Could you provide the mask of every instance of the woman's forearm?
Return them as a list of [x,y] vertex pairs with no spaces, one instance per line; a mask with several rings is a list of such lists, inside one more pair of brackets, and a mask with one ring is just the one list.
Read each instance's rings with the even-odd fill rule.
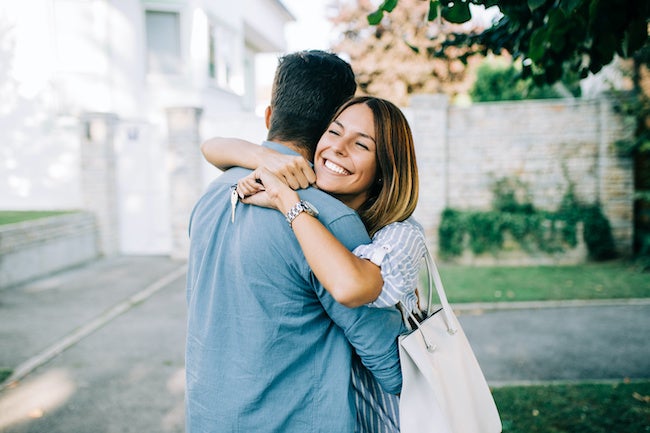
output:
[[[303,212],[296,217],[292,223],[293,230],[307,260],[316,277],[337,302],[349,307],[357,307],[374,301],[380,295],[383,285],[383,281],[380,268],[368,260],[357,257],[332,235],[319,220]],[[292,191],[295,197],[288,197],[282,201],[279,208],[285,215],[298,200],[297,194]]]
[[262,165],[266,148],[245,140],[234,138],[213,137],[205,141],[201,145],[201,151],[205,159],[213,165],[222,170],[237,166],[254,169]]
[[201,144],[201,152],[206,160],[221,170],[226,170],[235,166],[253,169],[264,167],[277,176],[286,184],[293,189],[305,188],[314,183],[316,178],[310,163],[304,157],[294,154],[284,154],[270,148],[253,143],[242,139],[214,137],[205,141]]
[[368,260],[359,258],[346,248],[315,218],[303,213],[294,220],[292,226],[306,258],[315,275],[337,302],[349,307],[357,307],[371,302],[377,299],[383,287],[383,281],[380,268]]

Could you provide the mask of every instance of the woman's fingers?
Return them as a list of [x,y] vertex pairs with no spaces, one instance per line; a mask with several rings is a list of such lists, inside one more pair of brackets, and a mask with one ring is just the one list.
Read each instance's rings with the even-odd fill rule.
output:
[[269,197],[267,191],[262,191],[246,197],[242,199],[242,203],[255,205],[270,208],[275,208],[273,201]]
[[307,163],[301,167],[301,171],[305,178],[305,182],[300,186],[303,188],[307,188],[307,187],[316,183],[316,176],[314,171],[311,165]]
[[252,195],[264,190],[264,185],[258,182],[259,176],[255,171],[247,176],[239,180],[237,184],[237,191],[240,198]]
[[315,182],[316,178],[310,163],[306,159],[301,156],[289,155],[276,155],[267,160],[264,168],[276,176],[293,190],[306,188]]

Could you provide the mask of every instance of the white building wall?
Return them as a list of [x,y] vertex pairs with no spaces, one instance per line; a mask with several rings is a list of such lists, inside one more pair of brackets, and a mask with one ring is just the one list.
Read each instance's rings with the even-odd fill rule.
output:
[[[285,47],[283,26],[291,18],[277,0],[245,0],[241,2],[218,0],[25,0],[21,1],[0,1],[0,157],[0,209],[73,209],[86,207],[82,186],[80,147],[85,133],[82,118],[87,112],[110,113],[117,117],[114,132],[115,170],[119,212],[119,251],[125,253],[148,254],[169,253],[171,247],[169,185],[168,175],[170,166],[166,109],[172,107],[195,107],[202,110],[201,135],[238,133],[242,130],[214,128],[209,122],[228,125],[226,116],[236,116],[252,109],[254,98],[250,93],[256,87],[245,81],[255,76],[253,55],[261,51],[282,51]],[[146,9],[180,13],[180,71],[176,75],[149,73],[147,63]],[[208,73],[208,33],[210,24],[223,28],[232,42],[230,50],[229,85],[224,87]],[[261,21],[245,16],[265,11]],[[260,36],[267,42],[263,47],[251,42]],[[208,176],[215,174],[206,164]]]

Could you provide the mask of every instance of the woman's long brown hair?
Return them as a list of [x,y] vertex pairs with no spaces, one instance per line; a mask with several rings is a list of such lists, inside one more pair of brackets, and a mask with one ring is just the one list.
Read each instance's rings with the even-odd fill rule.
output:
[[414,142],[411,130],[407,120],[402,111],[391,102],[380,98],[365,96],[352,98],[338,110],[337,115],[350,106],[357,104],[365,104],[372,110],[374,118],[377,165],[377,176],[370,192],[369,199],[357,210],[371,236],[381,228],[393,222],[402,221],[411,216],[417,205],[419,194],[419,181]]

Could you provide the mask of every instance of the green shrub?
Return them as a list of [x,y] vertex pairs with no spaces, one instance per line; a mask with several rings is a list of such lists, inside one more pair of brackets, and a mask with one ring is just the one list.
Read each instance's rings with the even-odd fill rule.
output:
[[584,230],[584,239],[588,249],[591,258],[598,261],[610,259],[616,257],[614,242],[609,221],[602,212],[599,205],[593,205],[584,208],[583,212]]
[[464,231],[462,228],[464,225],[462,221],[461,212],[451,209],[445,209],[442,214],[442,218],[439,228],[439,241],[441,254],[448,256],[457,256],[462,254]]
[[576,199],[572,188],[566,193],[557,211],[553,212],[537,210],[529,201],[528,195],[520,182],[504,179],[495,182],[493,190],[495,197],[493,201],[494,210],[486,211],[462,211],[448,208],[443,211],[439,231],[439,250],[442,257],[447,258],[458,256],[467,248],[477,255],[489,252],[494,253],[504,248],[505,233],[509,233],[523,251],[540,251],[548,253],[562,252],[577,245],[577,224],[583,222],[583,237],[591,259],[598,261],[615,258],[615,248],[610,225],[599,205],[583,206]]

